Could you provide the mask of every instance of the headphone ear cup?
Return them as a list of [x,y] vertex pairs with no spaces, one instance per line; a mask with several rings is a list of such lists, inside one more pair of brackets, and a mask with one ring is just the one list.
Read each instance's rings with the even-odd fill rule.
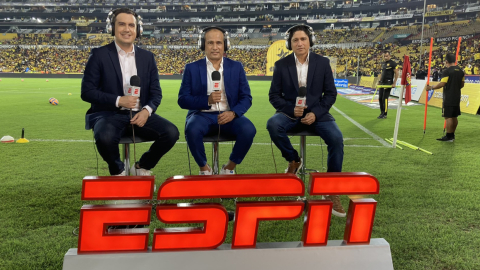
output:
[[225,32],[224,35],[225,39],[224,37],[224,52],[228,51],[231,45],[230,42],[228,32]]

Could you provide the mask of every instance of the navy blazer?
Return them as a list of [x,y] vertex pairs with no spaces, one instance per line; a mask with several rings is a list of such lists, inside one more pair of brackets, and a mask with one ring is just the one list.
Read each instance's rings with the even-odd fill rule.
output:
[[[87,112],[86,119],[86,129],[91,129],[97,120],[102,117],[112,115],[120,109],[115,106],[116,102],[118,96],[124,96],[122,73],[117,50],[114,41],[108,45],[92,49],[87,63],[85,69],[81,85],[81,99],[92,104]],[[135,46],[135,58],[137,73],[141,81],[140,101],[142,106],[148,106],[155,112],[160,104],[162,97],[162,93],[159,82],[158,70],[153,53],[147,51]]]
[[[181,108],[189,110],[187,118],[193,113],[203,110],[209,110],[207,90],[207,82],[209,74],[207,74],[207,65],[206,58],[190,63],[185,66],[183,77],[179,93],[178,103]],[[252,98],[250,89],[245,72],[241,63],[227,58],[223,58],[223,71],[225,92],[230,110],[235,112],[239,117],[246,113],[252,104]]]
[[[335,121],[329,110],[336,101],[337,91],[334,82],[333,75],[330,64],[329,59],[314,53],[310,51],[307,79],[307,88],[306,103],[307,107],[304,112],[304,115],[309,112],[313,112],[316,117],[316,121],[320,122],[329,121]],[[294,55],[293,53],[277,61],[274,66],[273,77],[269,93],[269,100],[277,112],[281,112],[293,118],[295,105],[299,90],[298,79]]]

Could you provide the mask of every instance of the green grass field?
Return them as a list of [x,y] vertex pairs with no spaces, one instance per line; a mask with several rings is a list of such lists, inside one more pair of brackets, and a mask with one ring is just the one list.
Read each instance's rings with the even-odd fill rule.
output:
[[[390,244],[395,269],[480,269],[480,165],[480,146],[478,142],[479,116],[463,114],[460,118],[454,144],[434,140],[442,135],[443,125],[440,109],[430,107],[426,135],[423,134],[423,106],[411,106],[403,110],[398,138],[435,153],[431,155],[409,149],[399,150],[386,147],[342,115],[346,115],[381,138],[392,138],[396,111],[392,109],[387,120],[376,120],[379,112],[348,100],[339,96],[332,112],[345,138],[344,172],[367,172],[377,177],[380,183],[380,194],[369,196],[378,201],[372,238],[385,238]],[[2,118],[0,126],[0,136],[9,135],[19,138],[24,127],[29,144],[0,144],[0,269],[61,269],[64,255],[68,249],[77,246],[77,237],[72,233],[78,226],[81,205],[89,203],[80,201],[81,183],[84,176],[97,174],[97,159],[92,140],[92,132],[84,129],[84,115],[90,105],[80,100],[80,79],[27,79],[23,80],[3,78],[0,84],[2,99]],[[275,111],[268,101],[269,82],[250,81],[254,103],[247,115],[257,127],[255,143],[242,164],[238,166],[238,173],[275,173],[266,121]],[[183,129],[186,112],[176,104],[180,80],[162,80],[163,100],[157,113],[175,123],[182,133],[178,143],[153,170],[157,185],[170,176],[189,174],[187,155]],[[291,221],[268,221],[260,224],[258,242],[300,241],[303,219]],[[327,153],[325,145],[320,146],[320,139],[308,138],[307,159],[309,167],[325,171]],[[329,239],[342,239],[346,219],[332,217]],[[274,154],[279,173],[284,171],[286,163],[274,146]],[[231,148],[231,144],[221,145],[221,162],[226,162]],[[99,175],[108,175],[106,164],[99,156]],[[140,143],[137,147],[137,158],[150,145]],[[150,229],[164,226],[153,215]],[[60,104],[54,107],[47,102],[50,97],[58,98]],[[226,243],[231,241],[232,224],[230,224]],[[342,196],[343,205],[348,206],[348,197]],[[193,174],[199,171],[192,159]],[[233,202],[227,201],[227,208],[233,209]],[[291,138],[297,144],[299,138]]]

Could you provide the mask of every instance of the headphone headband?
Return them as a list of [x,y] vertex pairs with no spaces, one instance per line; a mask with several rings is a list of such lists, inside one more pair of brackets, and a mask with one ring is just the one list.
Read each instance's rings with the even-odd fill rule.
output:
[[312,47],[316,41],[316,39],[314,31],[312,27],[308,25],[303,24],[300,24],[290,27],[285,33],[286,47],[288,50],[292,50],[291,43],[291,32],[293,29],[302,27],[303,28],[308,32],[307,34],[309,38],[310,43],[310,47]]
[[142,17],[136,13],[132,10],[127,8],[117,8],[117,9],[110,11],[107,16],[106,23],[106,29],[107,33],[109,33],[113,36],[115,36],[115,19],[117,15],[122,13],[131,14],[135,17],[136,23],[136,38],[139,38],[143,32],[143,24]]
[[225,53],[230,47],[230,43],[228,31],[220,27],[214,26],[210,26],[200,30],[198,44],[198,48],[202,51],[206,50],[205,49],[205,36],[207,32],[214,29],[218,30],[222,32],[224,36],[224,49]]

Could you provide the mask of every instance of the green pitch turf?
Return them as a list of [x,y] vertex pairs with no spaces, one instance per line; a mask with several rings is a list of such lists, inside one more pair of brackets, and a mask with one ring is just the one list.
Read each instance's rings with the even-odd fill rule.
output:
[[[344,172],[367,172],[377,177],[380,183],[380,194],[368,196],[378,201],[372,238],[385,238],[390,244],[395,269],[480,269],[480,181],[480,144],[478,140],[479,116],[464,114],[460,116],[454,144],[434,140],[442,136],[443,126],[440,109],[429,107],[426,135],[423,134],[423,106],[411,106],[402,111],[399,139],[433,152],[433,156],[406,148],[399,150],[386,147],[373,137],[392,138],[396,111],[391,109],[388,120],[377,120],[378,112],[339,96],[332,113],[345,137]],[[0,269],[61,269],[64,255],[68,249],[77,246],[77,237],[72,232],[78,227],[80,207],[91,202],[80,201],[81,183],[83,176],[97,175],[97,159],[91,131],[84,130],[84,117],[89,105],[80,99],[80,79],[24,79],[1,78],[0,92],[2,96],[0,136],[9,135],[19,139],[23,127],[29,144],[0,144]],[[268,133],[265,127],[267,119],[275,112],[268,101],[269,82],[251,81],[253,104],[247,115],[258,129],[254,144],[244,161],[238,168],[238,174],[276,172]],[[175,123],[181,132],[180,140],[153,170],[157,185],[170,176],[190,174],[183,130],[186,111],[179,108],[177,98],[180,80],[162,80],[163,100],[157,113]],[[258,242],[300,241],[303,219],[290,221],[269,221],[260,223]],[[317,138],[308,137],[307,158],[308,167],[326,171],[327,147]],[[346,220],[332,216],[329,239],[342,239]],[[287,164],[275,146],[273,151],[278,172],[283,172]],[[232,146],[228,143],[220,145],[221,163],[226,162]],[[107,164],[98,156],[98,175],[108,175]],[[150,230],[164,226],[153,215]],[[138,144],[137,158],[146,150],[149,144]],[[50,97],[58,98],[59,106],[53,106],[48,103]],[[230,224],[226,243],[231,241],[232,224]],[[344,207],[348,206],[348,196],[341,196]],[[197,175],[198,169],[192,160],[192,172]],[[233,201],[226,201],[229,210],[234,208]],[[207,154],[212,149],[207,145]],[[291,138],[297,144],[298,138]]]

